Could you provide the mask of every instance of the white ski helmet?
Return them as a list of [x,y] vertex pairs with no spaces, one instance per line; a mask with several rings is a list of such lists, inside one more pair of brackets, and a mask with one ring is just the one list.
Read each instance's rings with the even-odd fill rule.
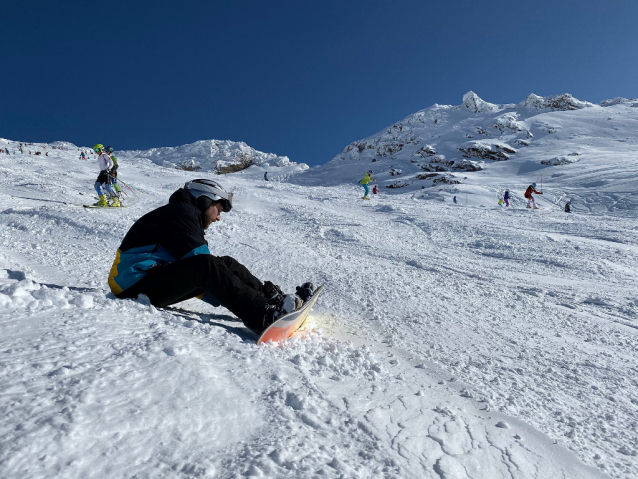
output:
[[218,183],[212,180],[206,179],[195,179],[185,184],[183,188],[196,198],[199,198],[203,196],[208,198],[214,202],[221,202],[224,212],[229,212],[232,208],[233,193],[229,193]]

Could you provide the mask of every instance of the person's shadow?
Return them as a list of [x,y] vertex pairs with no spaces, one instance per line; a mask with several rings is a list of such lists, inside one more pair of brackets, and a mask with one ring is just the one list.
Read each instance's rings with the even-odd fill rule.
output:
[[[234,316],[223,314],[200,313],[176,307],[169,306],[162,308],[157,308],[161,310],[167,311],[176,316],[179,316],[185,319],[199,322],[203,324],[211,324],[225,329],[229,332],[237,335],[243,340],[247,340],[254,341],[256,334],[244,326],[242,321],[238,318]],[[225,324],[221,321],[229,321],[242,324],[240,326],[234,326]]]

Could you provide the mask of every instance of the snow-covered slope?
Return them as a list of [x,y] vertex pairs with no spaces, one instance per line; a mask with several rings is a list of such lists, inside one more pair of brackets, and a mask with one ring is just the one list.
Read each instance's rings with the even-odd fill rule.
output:
[[468,92],[459,106],[435,105],[415,113],[372,136],[352,143],[327,164],[316,167],[294,180],[302,184],[354,184],[371,168],[379,184],[387,194],[408,194],[418,198],[436,198],[449,201],[453,195],[467,197],[469,204],[482,205],[495,204],[506,188],[520,197],[530,183],[535,182],[554,198],[570,198],[573,204],[589,211],[635,213],[638,209],[637,185],[638,181],[638,101],[618,98],[596,105],[578,100],[567,94],[544,98],[533,94],[519,104],[498,105],[486,102],[472,92]]
[[[105,282],[118,245],[136,218],[161,205],[187,180],[210,174],[160,167],[148,159],[122,159],[118,175],[139,197],[125,188],[127,209],[88,210],[76,205],[93,201],[96,160],[80,161],[78,149],[47,149],[49,156],[15,155],[15,143],[0,140],[0,150],[9,145],[11,155],[0,154],[0,477],[5,478],[238,477],[423,478],[637,478],[638,330],[638,235],[635,218],[576,206],[571,216],[541,198],[546,210],[527,211],[519,194],[507,210],[486,202],[486,207],[431,201],[385,189],[369,202],[360,202],[356,184],[298,185],[285,181],[295,170],[264,182],[261,166],[228,176],[210,175],[235,192],[235,208],[206,232],[212,253],[236,257],[262,279],[273,280],[289,292],[306,279],[327,286],[315,308],[307,337],[257,348],[255,336],[225,310],[192,300],[160,312],[143,300],[119,300],[111,295]],[[476,192],[508,183],[510,171],[499,170],[496,162]],[[601,167],[598,177],[604,187],[617,171]],[[601,150],[602,139],[583,136],[582,143]],[[538,115],[579,114],[580,110]],[[316,171],[292,175],[295,181]],[[632,108],[623,103],[609,108]]]

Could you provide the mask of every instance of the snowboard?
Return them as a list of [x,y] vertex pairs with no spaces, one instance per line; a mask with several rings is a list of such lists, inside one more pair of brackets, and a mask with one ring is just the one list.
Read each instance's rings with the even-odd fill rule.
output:
[[323,285],[317,288],[309,299],[305,302],[301,308],[291,313],[284,315],[267,328],[262,334],[257,342],[258,345],[270,341],[276,342],[285,340],[290,337],[303,326],[323,287]]

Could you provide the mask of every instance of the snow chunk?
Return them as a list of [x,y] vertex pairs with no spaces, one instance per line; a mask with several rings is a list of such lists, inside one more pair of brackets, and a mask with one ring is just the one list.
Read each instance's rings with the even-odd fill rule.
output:
[[463,106],[472,111],[476,113],[491,111],[497,109],[497,105],[487,102],[483,100],[476,94],[472,91],[468,91],[463,97]]

